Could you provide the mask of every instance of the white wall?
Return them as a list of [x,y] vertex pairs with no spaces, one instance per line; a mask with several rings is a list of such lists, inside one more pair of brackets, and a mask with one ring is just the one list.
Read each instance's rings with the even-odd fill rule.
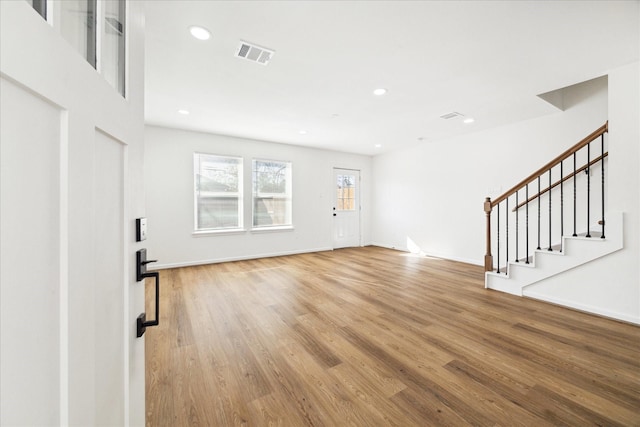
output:
[[[362,187],[361,198],[361,241],[364,246],[370,242],[371,175],[371,157],[252,140],[151,126],[147,126],[145,137],[145,177],[148,226],[148,257],[159,260],[157,267],[181,266],[332,249],[332,213],[334,184],[332,170],[336,167],[361,170]],[[202,235],[194,236],[193,152],[244,157],[245,226],[248,230],[242,233]],[[249,230],[251,222],[251,162],[253,158],[291,161],[293,170],[293,230],[253,232]]]
[[439,141],[422,143],[408,149],[377,156],[373,159],[374,193],[372,227],[372,242],[377,245],[409,250],[409,238],[423,253],[483,265],[485,226],[483,203],[485,196],[496,197],[517,183],[526,176],[605,123],[607,119],[607,100],[606,77],[567,89],[565,96],[566,111],[506,126]]
[[609,74],[609,154],[608,186],[609,192],[608,211],[624,212],[624,249],[580,268],[569,271],[527,289],[538,298],[611,317],[640,324],[640,278],[637,266],[640,260],[640,198],[637,190],[640,186],[639,158],[640,154],[640,72],[639,62],[613,70]]
[[[24,1],[0,1],[0,99],[2,179],[1,183],[1,250],[0,425],[144,425],[144,340],[136,338],[135,318],[144,309],[143,285],[135,282],[134,218],[144,213],[142,188],[144,73],[144,20],[141,2],[128,2],[128,98],[124,99],[59,35],[59,30],[46,22]],[[103,176],[99,167],[107,165],[99,147],[108,147],[117,166],[105,180],[114,199],[104,199],[96,189]],[[98,233],[117,230],[107,248]],[[114,275],[105,287],[102,271]],[[114,221],[104,228],[104,218]],[[119,206],[113,206],[107,201],[116,200]],[[102,316],[107,309],[111,317]]]
[[[485,196],[495,197],[609,120],[608,211],[625,211],[625,250],[538,286],[538,291],[556,302],[630,321],[637,321],[640,308],[637,262],[640,257],[638,246],[638,104],[638,64],[611,71],[608,78],[609,92],[603,78],[565,92],[565,111],[516,124],[431,143],[424,143],[402,151],[375,157],[373,161],[374,192],[372,226],[372,244],[408,250],[408,238],[424,253],[483,265],[485,220],[481,205]],[[394,204],[397,209],[384,209]]]

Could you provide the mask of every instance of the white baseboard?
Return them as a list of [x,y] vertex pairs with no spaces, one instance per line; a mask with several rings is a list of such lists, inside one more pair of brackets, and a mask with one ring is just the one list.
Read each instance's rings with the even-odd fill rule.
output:
[[273,257],[293,255],[307,253],[329,251],[334,249],[330,247],[323,247],[319,248],[301,250],[277,252],[262,254],[256,254],[247,256],[243,256],[222,258],[210,259],[172,263],[167,263],[155,265],[152,267],[155,269],[164,269],[184,267],[229,262]]
[[630,315],[611,311],[594,306],[578,303],[571,301],[549,296],[545,294],[541,294],[525,289],[522,295],[528,297],[558,305],[564,306],[588,313],[598,315],[623,321],[629,323],[640,325],[640,318]]
[[[484,263],[480,260],[471,259],[467,258],[454,256],[447,254],[438,253],[430,252],[425,252],[420,255],[427,257],[431,257],[454,261],[480,266],[484,266]],[[372,242],[371,245],[373,246],[377,246],[389,249],[396,250],[409,253],[408,248],[391,246],[383,243]]]

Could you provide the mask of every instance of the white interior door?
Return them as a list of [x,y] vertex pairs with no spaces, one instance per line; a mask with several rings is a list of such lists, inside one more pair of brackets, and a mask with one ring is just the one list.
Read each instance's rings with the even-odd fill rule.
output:
[[342,169],[334,168],[333,176],[334,196],[332,213],[333,223],[333,247],[338,248],[360,246],[360,170]]

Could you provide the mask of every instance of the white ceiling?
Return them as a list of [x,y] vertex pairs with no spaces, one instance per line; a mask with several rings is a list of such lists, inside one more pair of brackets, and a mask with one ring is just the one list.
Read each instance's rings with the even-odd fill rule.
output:
[[[535,95],[540,94],[606,74],[609,69],[639,60],[638,1],[421,1],[185,1],[157,0],[146,2],[146,119],[149,124],[372,155],[424,141],[431,141],[519,121],[559,111]],[[234,57],[240,39],[275,50],[275,54],[267,67]],[[196,40],[187,30],[192,24],[208,28],[213,36],[207,41]],[[474,124],[464,125],[461,118],[445,120],[438,117],[453,110],[475,119]],[[380,98],[371,92],[381,86],[389,92]],[[189,109],[190,115],[177,114],[178,109]]]

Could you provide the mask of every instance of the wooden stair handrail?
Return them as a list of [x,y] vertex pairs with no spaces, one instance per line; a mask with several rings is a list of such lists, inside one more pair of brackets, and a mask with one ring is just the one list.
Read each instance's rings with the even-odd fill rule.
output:
[[569,174],[552,184],[551,187],[548,187],[542,190],[537,194],[531,197],[527,200],[514,207],[511,211],[514,212],[518,209],[535,200],[540,196],[564,182],[572,178],[579,173],[601,161],[604,158],[608,156],[608,152],[605,152],[604,155],[599,156],[588,163],[577,169],[576,171]]
[[573,146],[531,174],[526,178],[494,200],[491,201],[491,208],[503,201],[530,182],[572,155],[579,150],[603,134],[608,132],[608,120],[604,125],[594,131],[589,135]]
[[[485,271],[491,271],[493,268],[493,257],[491,251],[491,215],[493,208],[532,181],[550,170],[599,137],[608,132],[608,121],[603,125],[561,154],[543,166],[503,194],[492,201],[488,196],[484,203],[484,209],[486,217],[486,251],[484,259],[484,267]],[[605,155],[604,154],[597,160],[603,161]],[[525,205],[531,201],[531,198],[522,204]],[[590,166],[592,162],[588,162],[585,168]],[[577,171],[569,176],[574,177]],[[559,182],[563,182],[563,178]]]

